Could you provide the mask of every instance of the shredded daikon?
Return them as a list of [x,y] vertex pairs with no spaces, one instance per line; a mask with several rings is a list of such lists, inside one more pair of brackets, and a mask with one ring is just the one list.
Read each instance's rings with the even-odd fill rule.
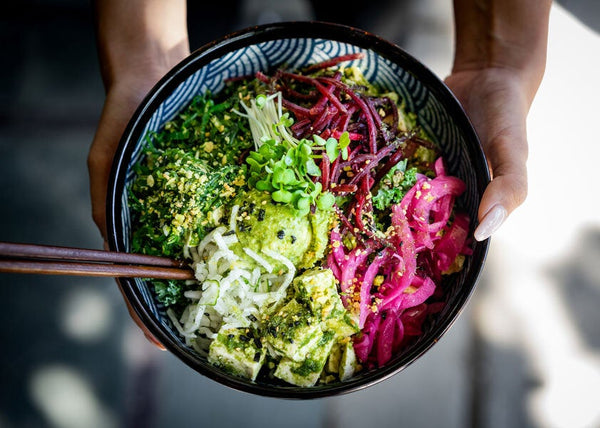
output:
[[[168,310],[169,317],[178,331],[185,339],[186,343],[196,349],[206,350],[211,341],[222,327],[233,328],[256,326],[262,312],[266,309],[281,302],[285,297],[287,288],[291,283],[296,271],[292,262],[284,256],[269,250],[263,250],[264,256],[246,247],[242,247],[242,251],[248,256],[250,260],[242,259],[231,249],[238,241],[236,234],[236,214],[230,217],[229,231],[223,226],[212,231],[196,246],[189,249],[199,287],[185,292],[184,296],[190,300],[189,304],[178,320],[171,309]],[[273,265],[265,256],[282,264],[287,271],[281,274],[273,274]]]
[[229,229],[235,233],[236,231],[237,233],[237,217],[239,210],[239,205],[234,205],[231,210],[231,212],[229,224]]
[[271,273],[273,269],[272,265],[262,257],[255,252],[248,248],[244,248],[244,252],[253,259],[267,271],[267,272]]

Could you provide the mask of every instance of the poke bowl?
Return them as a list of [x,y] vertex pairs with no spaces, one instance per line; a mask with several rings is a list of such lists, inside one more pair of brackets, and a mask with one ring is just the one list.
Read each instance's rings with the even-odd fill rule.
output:
[[286,398],[315,398],[351,392],[377,383],[401,371],[427,352],[453,324],[472,295],[486,258],[488,243],[472,240],[479,200],[490,178],[479,140],[462,108],[447,87],[421,63],[396,46],[366,32],[345,26],[316,22],[266,24],[237,32],[204,46],[172,69],[146,96],[124,131],[111,171],[107,204],[107,225],[110,250],[164,255],[188,261],[195,271],[195,280],[175,282],[124,278],[119,280],[125,298],[150,332],[172,353],[197,372],[229,387],[259,395]]

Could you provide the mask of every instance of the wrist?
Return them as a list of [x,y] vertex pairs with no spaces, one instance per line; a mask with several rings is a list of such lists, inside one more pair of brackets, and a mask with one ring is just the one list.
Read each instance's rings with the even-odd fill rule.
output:
[[544,69],[522,68],[516,67],[509,64],[496,63],[490,64],[463,63],[455,61],[450,78],[451,81],[452,76],[469,76],[469,80],[473,84],[477,83],[491,90],[496,90],[507,91],[519,94],[520,103],[526,106],[527,111],[532,102],[543,77]]
[[174,66],[189,55],[187,36],[176,44],[168,47],[150,40],[142,43],[135,48],[130,49],[122,46],[117,47],[104,53],[105,59],[101,61],[102,67],[102,75],[105,87],[107,91],[119,83],[135,84],[139,82],[151,81],[156,82]]
[[116,87],[129,87],[134,90],[136,89],[140,90],[153,85],[169,71],[174,66],[190,54],[186,43],[185,48],[177,47],[167,51],[160,49],[156,49],[144,52],[140,51],[120,59],[117,56],[114,61],[108,61],[103,66],[102,74],[105,87],[107,92]]
[[107,90],[119,82],[141,80],[157,80],[176,64],[189,54],[189,48],[185,0],[98,0],[96,4],[98,49],[103,81]]
[[545,70],[549,13],[551,0],[454,0],[456,49],[453,67],[453,73],[478,70],[503,70],[522,81],[528,96],[532,98],[541,82]]

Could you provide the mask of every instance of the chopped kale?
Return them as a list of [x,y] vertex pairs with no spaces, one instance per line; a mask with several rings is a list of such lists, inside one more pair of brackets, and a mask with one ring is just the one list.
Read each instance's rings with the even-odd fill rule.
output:
[[[186,108],[157,132],[147,134],[144,156],[134,167],[135,177],[128,190],[129,203],[132,215],[131,251],[177,258],[183,258],[184,245],[197,245],[207,232],[223,221],[223,217],[239,188],[245,186],[245,173],[246,167],[242,161],[243,155],[253,144],[251,133],[245,121],[238,120],[232,110],[239,106],[239,90],[243,85],[235,88],[226,87],[217,100],[209,93],[196,96]],[[185,305],[185,283],[181,281],[169,281],[157,280],[152,282],[158,300],[167,306]]]
[[406,169],[407,159],[405,159],[392,168],[384,177],[377,192],[373,197],[372,201],[375,208],[382,211],[394,204],[399,203],[410,188],[415,185],[417,169],[413,167]]
[[187,304],[187,300],[184,296],[184,293],[187,289],[184,281],[162,280],[151,281],[157,298],[162,304],[168,307],[185,307]]

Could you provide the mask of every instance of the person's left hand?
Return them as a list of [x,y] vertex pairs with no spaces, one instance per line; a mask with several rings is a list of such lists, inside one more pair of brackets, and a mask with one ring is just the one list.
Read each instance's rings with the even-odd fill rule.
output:
[[486,239],[497,230],[509,214],[525,201],[527,194],[527,171],[526,164],[528,153],[528,147],[526,129],[526,118],[533,96],[528,96],[523,77],[515,70],[491,67],[487,68],[459,71],[453,73],[444,81],[458,98],[471,120],[478,134],[489,163],[492,179],[485,191],[480,203],[478,216],[479,224],[475,232],[475,238],[480,241]]

